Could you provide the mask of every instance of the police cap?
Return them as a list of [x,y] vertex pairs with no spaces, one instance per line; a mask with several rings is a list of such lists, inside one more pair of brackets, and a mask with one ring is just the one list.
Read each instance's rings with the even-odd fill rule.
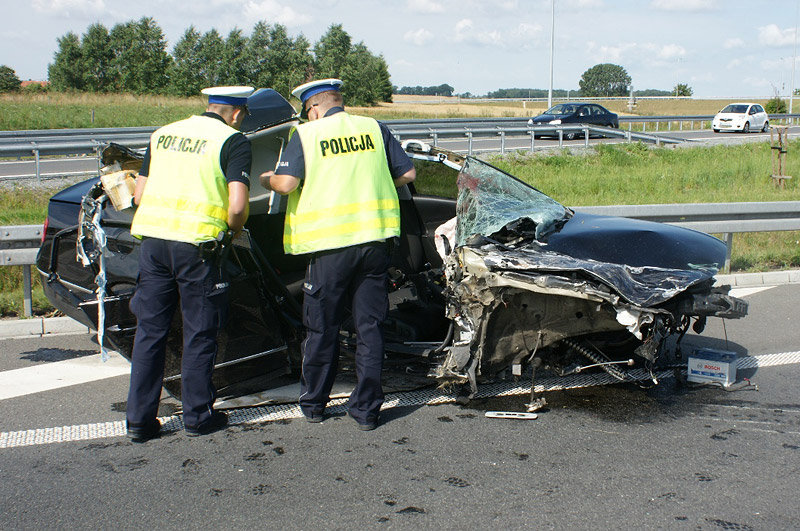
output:
[[332,78],[331,78],[308,82],[299,86],[292,90],[292,95],[299,99],[303,104],[313,95],[328,91],[339,91],[343,80]]
[[217,87],[204,88],[201,92],[209,97],[208,104],[219,104],[235,106],[243,106],[247,104],[247,98],[254,92],[254,88],[249,86],[221,86]]

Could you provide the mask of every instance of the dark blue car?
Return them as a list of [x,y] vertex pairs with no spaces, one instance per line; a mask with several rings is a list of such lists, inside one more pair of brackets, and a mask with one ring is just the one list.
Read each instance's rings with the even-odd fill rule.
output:
[[[562,103],[553,106],[542,114],[532,119],[534,125],[584,124],[615,128],[619,127],[618,115],[609,111],[601,105],[594,103]],[[564,131],[564,138],[571,140],[581,135],[581,131],[575,130]]]

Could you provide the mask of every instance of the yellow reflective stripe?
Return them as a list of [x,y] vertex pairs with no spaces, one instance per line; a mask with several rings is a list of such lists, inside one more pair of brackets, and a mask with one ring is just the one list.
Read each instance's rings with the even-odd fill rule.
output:
[[322,219],[328,218],[345,216],[364,212],[386,210],[396,210],[397,206],[397,200],[393,199],[386,199],[382,200],[373,200],[365,202],[345,204],[318,210],[314,210],[302,213],[294,213],[288,212],[286,216],[287,222],[292,224],[309,223]]
[[226,229],[227,225],[217,220],[216,224],[213,220],[205,221],[199,221],[193,217],[183,218],[167,218],[154,215],[152,216],[142,216],[138,217],[135,227],[132,227],[132,233],[136,236],[147,236],[185,242],[198,242],[216,238],[220,231]]
[[228,216],[228,210],[222,207],[200,201],[184,198],[153,196],[147,197],[147,206],[154,209],[163,209],[171,211],[178,211],[192,215],[196,215],[205,216],[226,221]]
[[338,224],[334,226],[307,231],[296,231],[292,232],[287,228],[285,231],[285,243],[291,246],[347,235],[351,237],[347,241],[357,240],[357,235],[363,232],[368,239],[362,241],[369,241],[376,238],[373,237],[376,229],[386,231],[380,235],[384,237],[397,235],[400,224],[399,218],[395,217],[386,217],[343,224]]

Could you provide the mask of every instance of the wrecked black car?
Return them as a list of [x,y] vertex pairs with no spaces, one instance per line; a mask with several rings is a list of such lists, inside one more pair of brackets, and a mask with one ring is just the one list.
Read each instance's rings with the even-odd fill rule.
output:
[[[544,367],[563,375],[593,364],[624,382],[629,366],[651,369],[666,353],[666,338],[681,337],[693,326],[699,334],[708,317],[739,318],[747,314],[747,303],[728,295],[729,287],[714,287],[714,275],[725,261],[725,244],[706,234],[662,224],[583,214],[569,209],[521,181],[478,159],[442,152],[422,142],[405,142],[406,151],[422,165],[436,163],[451,167],[458,186],[458,200],[417,194],[412,184],[398,190],[401,209],[401,236],[390,266],[390,313],[385,325],[388,391],[394,380],[408,379],[410,363],[419,368],[419,379],[459,386],[472,396],[481,382]],[[285,198],[265,191],[254,178],[250,192],[250,217],[224,264],[232,280],[229,319],[221,331],[214,380],[221,400],[247,396],[296,380],[300,364],[302,285],[307,257],[285,255],[282,244]],[[99,340],[129,359],[137,321],[127,307],[136,285],[139,242],[129,234],[133,208],[115,210],[99,178],[93,178],[59,192],[50,201],[44,239],[36,262],[46,295],[58,310],[98,331]],[[253,176],[274,168],[291,127],[297,123],[297,113],[287,101],[270,89],[259,89],[247,100],[251,114],[241,128],[253,145]],[[180,392],[181,321],[178,311],[168,343],[164,388],[177,397]],[[104,173],[139,169],[142,153],[112,144],[103,152]],[[351,357],[356,340],[352,323],[346,322],[341,333],[342,357]],[[402,360],[403,370],[392,373],[392,359]],[[425,179],[425,166],[418,167],[418,181]]]

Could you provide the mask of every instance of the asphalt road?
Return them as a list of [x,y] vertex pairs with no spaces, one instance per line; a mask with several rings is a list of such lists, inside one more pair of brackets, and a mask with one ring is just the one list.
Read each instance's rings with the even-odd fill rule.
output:
[[[462,407],[450,401],[439,405],[422,405],[441,392],[426,390],[406,394],[408,405],[385,409],[383,424],[374,432],[361,432],[340,413],[314,426],[279,408],[232,410],[233,426],[202,438],[188,438],[171,422],[162,438],[138,445],[121,436],[103,436],[101,426],[123,420],[128,378],[123,375],[0,400],[0,528],[176,528],[199,527],[309,529],[398,528],[554,528],[787,529],[800,527],[800,508],[796,501],[800,475],[800,365],[798,361],[800,284],[738,292],[750,302],[750,316],[740,321],[713,320],[702,337],[686,336],[684,351],[700,345],[732,350],[757,366],[738,373],[759,387],[734,391],[680,382],[669,375],[651,390],[628,385],[591,385],[547,393],[549,408],[535,420],[485,419],[486,410],[523,411],[525,394],[482,398]],[[82,335],[0,340],[0,380],[21,381],[23,375],[61,363],[53,378],[68,381],[70,365],[97,355],[92,336]],[[159,414],[171,416],[178,403],[165,397]],[[22,436],[37,429],[48,435],[39,440]]]
[[[46,159],[40,161],[40,178],[92,176],[98,172],[98,162],[96,158],[87,156]],[[735,133],[724,133],[716,134],[709,130],[677,130],[665,131],[663,129],[659,131],[651,130],[646,133],[686,139],[690,142],[721,143],[737,143],[757,141],[768,141],[770,133],[753,132],[746,135]],[[0,162],[0,180],[11,180],[22,177],[35,177],[37,169],[33,160]],[[474,138],[473,143],[473,152],[479,153],[500,151],[500,142],[499,138]],[[466,153],[470,147],[466,139],[446,139],[439,139],[438,145],[445,149]],[[510,137],[505,140],[505,150],[530,150],[530,137],[516,138]],[[535,138],[536,149],[552,149],[559,146],[558,140],[551,138]],[[589,144],[606,143],[623,143],[625,139],[611,138],[598,138],[592,137]],[[569,141],[564,140],[562,146],[574,148],[584,146],[584,138]],[[800,136],[800,126],[790,127],[789,136]]]

